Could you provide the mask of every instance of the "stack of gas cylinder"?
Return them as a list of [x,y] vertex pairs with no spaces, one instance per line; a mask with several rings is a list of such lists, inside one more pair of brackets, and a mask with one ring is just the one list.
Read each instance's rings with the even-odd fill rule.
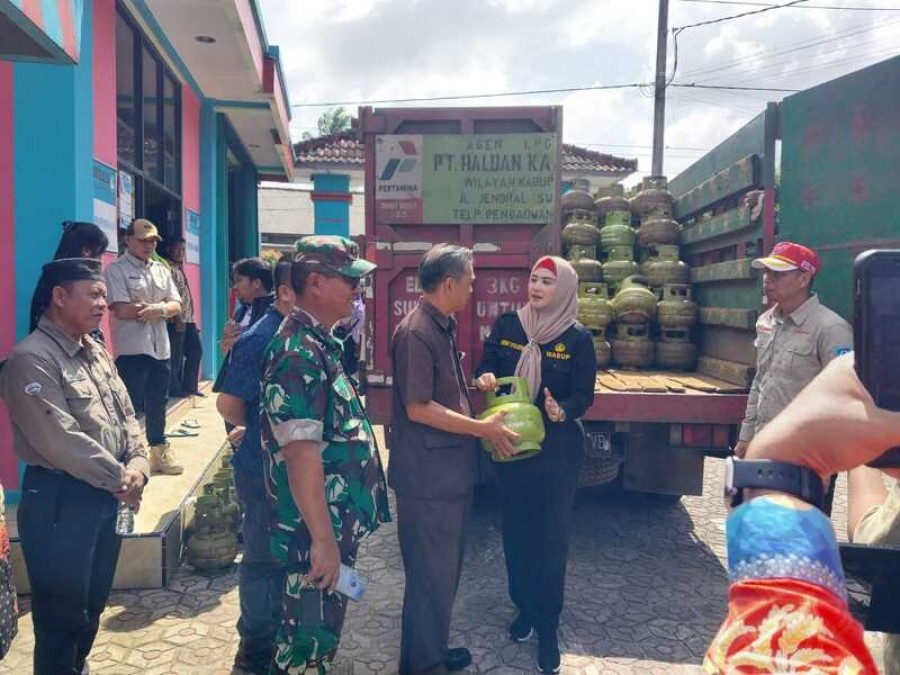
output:
[[578,320],[592,332],[599,368],[608,365],[610,361],[610,347],[606,337],[606,332],[614,317],[607,284],[603,282],[606,271],[599,259],[598,247],[601,243],[602,230],[598,226],[598,213],[594,198],[590,193],[588,181],[576,180],[570,190],[563,195],[561,200],[563,227],[561,235],[567,259],[571,262],[579,278],[578,303]]
[[197,497],[192,532],[187,543],[187,562],[198,571],[213,570],[227,568],[234,562],[238,550],[237,533],[240,525],[241,511],[235,492],[233,468],[231,464],[232,451],[228,450],[223,456],[220,469],[214,475],[212,481],[203,486],[203,494]]
[[[586,182],[577,181],[562,198],[563,225],[562,238],[566,253],[579,275],[579,305],[578,320],[593,332],[598,368],[613,364],[626,368],[650,367],[655,362],[662,368],[691,369],[696,361],[696,347],[691,343],[689,329],[697,321],[698,309],[691,297],[688,266],[679,259],[680,226],[672,217],[673,198],[663,177],[648,177],[631,200],[625,197],[622,186],[616,185],[601,189],[593,199],[588,192]],[[636,230],[632,223],[636,218],[639,224]]]

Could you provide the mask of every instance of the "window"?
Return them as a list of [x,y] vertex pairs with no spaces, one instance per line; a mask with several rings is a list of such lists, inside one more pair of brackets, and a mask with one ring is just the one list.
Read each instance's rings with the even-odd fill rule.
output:
[[154,222],[165,239],[181,234],[181,85],[168,69],[154,47],[146,38],[120,1],[117,6],[116,51],[117,143],[119,169],[134,177],[134,200],[133,217],[144,217]]
[[158,179],[160,178],[160,152],[161,132],[158,114],[161,110],[158,89],[158,64],[148,49],[144,47],[142,51],[143,127],[143,167],[145,175]]
[[116,65],[117,137],[118,156],[127,163],[136,165],[135,148],[136,119],[135,106],[135,37],[134,30],[119,13],[117,16],[116,43],[117,60]]
[[178,98],[179,90],[174,80],[167,75],[163,77],[163,140],[162,144],[163,160],[163,184],[176,192],[179,188],[179,177],[180,131],[178,121],[180,117],[179,112]]
[[153,47],[142,35],[123,8],[119,6],[117,16],[116,47],[117,83],[117,143],[119,160],[138,178],[149,178],[176,193],[180,192],[181,148],[180,118],[181,104],[181,88]]

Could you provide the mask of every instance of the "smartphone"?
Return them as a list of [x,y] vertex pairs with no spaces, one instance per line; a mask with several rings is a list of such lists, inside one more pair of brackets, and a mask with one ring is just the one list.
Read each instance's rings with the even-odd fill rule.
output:
[[335,590],[344,595],[349,599],[356,602],[360,600],[366,588],[366,580],[358,574],[351,568],[342,564],[340,570],[338,581]]
[[851,610],[867,630],[895,633],[900,633],[900,613],[896,612],[897,602],[900,597],[900,581],[896,572],[900,567],[900,549],[857,544],[840,543],[841,560],[848,582]]
[[[878,406],[886,410],[900,411],[900,249],[868,250],[857,257],[854,264],[854,343],[855,365],[858,376]],[[893,447],[868,465],[877,468],[900,467],[900,447]]]

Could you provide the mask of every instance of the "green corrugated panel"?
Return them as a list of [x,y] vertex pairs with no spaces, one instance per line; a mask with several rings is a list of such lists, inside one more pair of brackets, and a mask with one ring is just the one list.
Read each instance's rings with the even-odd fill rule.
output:
[[755,274],[751,267],[752,260],[748,258],[746,259],[727,261],[693,268],[691,271],[691,282],[695,284],[700,284],[721,281],[744,280],[754,278]]
[[702,307],[700,310],[700,323],[706,325],[721,326],[745,329],[754,329],[758,314],[757,310],[744,309],[735,309],[723,307]]
[[702,307],[715,307],[736,309],[741,308],[759,308],[761,304],[761,290],[757,281],[743,281],[712,284],[698,284],[693,287],[693,296],[695,300]]
[[782,107],[782,213],[780,239],[800,242],[816,248],[822,258],[823,268],[816,281],[815,289],[825,304],[849,319],[852,314],[852,261],[858,253],[869,248],[900,246],[900,82],[900,56],[786,98]]
[[700,185],[689,191],[677,199],[675,205],[675,213],[677,218],[681,219],[691,216],[732,195],[738,194],[760,185],[760,163],[758,155],[749,155],[742,158],[730,166],[717,173]]
[[744,230],[753,227],[755,223],[750,218],[750,209],[746,207],[741,207],[726,212],[707,220],[703,220],[692,225],[685,226],[682,232],[681,239],[682,246],[718,238],[724,235]]

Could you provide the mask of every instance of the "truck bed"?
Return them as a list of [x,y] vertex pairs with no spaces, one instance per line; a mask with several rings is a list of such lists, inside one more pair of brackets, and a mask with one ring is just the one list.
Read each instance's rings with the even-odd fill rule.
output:
[[597,373],[595,402],[583,417],[586,421],[721,424],[739,424],[744,417],[747,395],[746,389],[701,373],[652,370],[635,371],[604,368]]

